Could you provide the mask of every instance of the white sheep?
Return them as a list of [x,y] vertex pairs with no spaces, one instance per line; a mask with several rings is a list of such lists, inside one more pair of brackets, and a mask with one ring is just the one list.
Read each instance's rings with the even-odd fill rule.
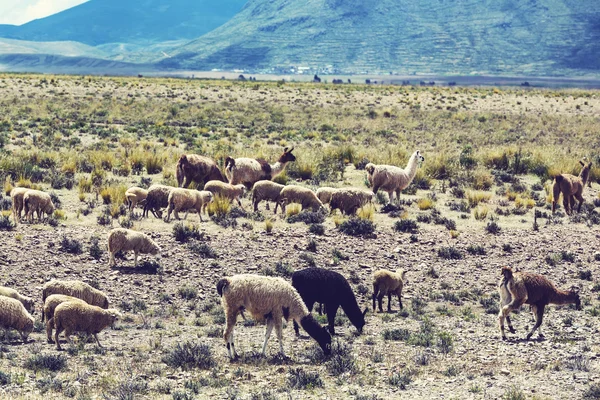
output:
[[399,300],[399,306],[401,310],[403,308],[402,301],[402,293],[403,287],[406,281],[405,278],[406,271],[400,269],[395,272],[381,269],[375,272],[373,276],[373,293],[372,297],[373,301],[373,312],[376,308],[376,299],[378,300],[379,312],[383,312],[382,307],[383,298],[386,294],[388,297],[388,312],[391,312],[391,296],[395,294]]
[[329,204],[331,197],[334,192],[338,190],[337,188],[329,187],[321,187],[317,189],[316,194],[317,198],[325,205],[325,204]]
[[26,343],[28,336],[33,329],[34,323],[34,319],[27,311],[23,305],[19,300],[4,296],[0,296],[0,327],[8,331],[8,329],[13,328],[18,331],[24,343]]
[[310,189],[300,186],[290,185],[283,188],[280,194],[280,202],[282,213],[285,213],[286,204],[297,203],[301,204],[303,210],[309,208],[315,211],[317,211],[324,207],[322,202],[317,197],[315,193]]
[[31,189],[18,187],[12,189],[10,193],[12,204],[13,215],[16,225],[20,222],[21,217],[21,213],[23,210],[23,198],[25,193]]
[[57,280],[52,280],[43,285],[42,300],[45,304],[45,300],[51,295],[56,294],[62,294],[78,298],[91,305],[95,305],[107,309],[109,304],[107,296],[101,291],[84,282],[76,280],[67,281]]
[[0,286],[0,295],[3,296],[12,298],[20,301],[28,312],[33,313],[34,305],[34,300],[29,297],[21,295],[17,290],[11,288]]
[[271,180],[284,171],[287,163],[295,161],[296,157],[292,154],[293,148],[289,149],[286,147],[284,151],[275,164],[269,164],[265,159],[240,158],[234,159],[228,156],[225,161],[225,172],[230,184],[236,185],[242,183],[249,189],[258,181],[263,180]]
[[48,296],[45,300],[43,309],[42,320],[46,319],[46,330],[48,343],[53,343],[52,337],[52,333],[54,326],[54,314],[56,307],[60,304],[68,301],[71,302],[82,302],[86,304],[86,302],[78,298],[66,295],[56,294]]
[[25,212],[26,217],[30,223],[33,221],[33,216],[34,210],[37,214],[38,220],[42,221],[41,220],[44,213],[49,217],[54,211],[55,207],[53,203],[49,194],[41,191],[31,189],[24,193],[23,200],[23,204]]
[[144,204],[148,194],[148,191],[142,188],[133,186],[127,189],[125,193],[125,201],[127,205],[130,212],[133,212],[137,204]]
[[148,217],[148,211],[151,211],[156,218],[162,218],[162,213],[161,209],[168,207],[168,199],[170,192],[174,187],[156,184],[149,187],[142,217]]
[[54,315],[54,324],[56,329],[55,336],[55,340],[58,350],[61,350],[59,339],[59,334],[64,331],[68,343],[71,343],[70,335],[75,332],[81,332],[93,335],[99,347],[102,347],[98,339],[97,334],[105,328],[109,326],[113,326],[116,320],[121,316],[117,309],[103,309],[99,307],[79,302],[65,302],[60,304],[55,308]]
[[226,326],[224,332],[224,339],[227,345],[228,353],[231,358],[238,357],[233,343],[233,331],[238,315],[247,310],[255,321],[265,322],[267,326],[262,352],[264,356],[269,338],[273,328],[275,328],[280,346],[280,352],[284,354],[282,340],[282,317],[287,321],[291,318],[302,326],[309,335],[315,339],[326,354],[331,354],[331,336],[312,316],[298,293],[291,284],[280,278],[246,274],[241,274],[221,279],[217,285],[217,291],[221,298],[226,317]]
[[[255,183],[252,189],[252,200],[255,213],[258,209],[258,205],[261,201],[271,201],[275,202],[275,208],[274,213],[276,213],[280,197],[280,193],[285,186],[269,180],[262,180]],[[267,202],[267,210],[269,205]]]
[[396,166],[386,165],[377,165],[369,163],[364,167],[367,172],[367,178],[372,187],[374,193],[376,194],[380,188],[387,192],[389,196],[389,203],[393,203],[393,194],[396,193],[396,203],[400,198],[400,192],[407,187],[411,183],[415,176],[419,162],[425,161],[418,149],[411,156],[405,169]]
[[200,191],[196,190],[180,188],[174,188],[170,193],[168,199],[168,211],[166,219],[167,223],[170,219],[171,212],[174,212],[175,218],[179,220],[179,215],[177,214],[181,211],[186,211],[186,218],[188,210],[196,210],[199,216],[201,222],[203,222],[202,217],[202,211],[206,211],[208,204],[212,202],[214,197],[212,192],[205,190]]
[[223,197],[227,198],[231,201],[237,201],[238,204],[242,209],[243,207],[240,200],[243,196],[247,188],[242,184],[237,184],[233,185],[228,183],[214,180],[206,183],[204,189],[205,190],[211,192],[214,196],[219,195]]
[[108,250],[110,254],[109,261],[109,267],[116,265],[115,254],[120,251],[134,251],[134,266],[137,266],[139,254],[147,254],[156,255],[160,252],[160,248],[150,237],[143,233],[123,228],[115,228],[108,233]]
[[358,188],[341,188],[331,194],[331,198],[329,203],[332,211],[339,208],[344,214],[349,215],[355,214],[357,210],[367,204],[372,203],[373,199],[375,195],[372,191]]

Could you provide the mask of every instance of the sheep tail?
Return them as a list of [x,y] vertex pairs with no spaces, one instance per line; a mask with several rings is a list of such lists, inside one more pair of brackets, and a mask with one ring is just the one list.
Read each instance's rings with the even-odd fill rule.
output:
[[217,291],[220,297],[222,297],[224,292],[228,287],[229,285],[229,280],[226,278],[222,278],[217,284]]

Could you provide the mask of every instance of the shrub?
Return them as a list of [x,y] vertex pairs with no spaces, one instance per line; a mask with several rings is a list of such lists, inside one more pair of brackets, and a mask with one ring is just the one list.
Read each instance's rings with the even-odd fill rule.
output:
[[592,271],[588,269],[588,270],[583,271],[579,271],[579,279],[583,280],[592,281]]
[[0,230],[2,230],[9,231],[14,229],[15,225],[9,217],[10,216],[4,215],[0,215]]
[[394,230],[398,232],[409,233],[413,234],[418,232],[418,225],[416,221],[408,219],[402,219],[397,221],[396,221],[394,225]]
[[589,388],[584,392],[583,397],[585,399],[600,399],[600,383],[594,383],[589,386]]
[[192,252],[198,255],[203,258],[217,258],[217,255],[215,251],[212,247],[205,243],[201,243],[193,242],[188,245],[188,249]]
[[410,332],[406,329],[387,329],[382,332],[383,339],[387,340],[400,341],[404,341],[408,340],[410,336]]
[[469,245],[469,247],[467,247],[467,251],[471,254],[474,255],[485,255],[486,253],[486,251],[484,247],[480,245]]
[[209,346],[205,344],[199,344],[188,341],[183,343],[179,343],[169,352],[163,356],[162,361],[169,366],[173,368],[177,368],[181,367],[184,370],[188,370],[193,368],[206,369],[213,368],[216,364]]
[[307,251],[316,252],[317,250],[317,242],[313,239],[309,239],[309,241],[306,248]]
[[458,260],[463,258],[464,256],[462,252],[461,252],[457,249],[453,247],[443,247],[439,249],[438,250],[438,256],[445,259],[449,259]]
[[200,232],[196,226],[189,224],[185,224],[182,222],[177,222],[173,227],[173,233],[175,240],[181,243],[185,243],[191,239],[203,239],[204,234]]
[[0,211],[4,211],[11,210],[12,208],[12,200],[9,196],[5,197],[1,195],[0,196]]
[[218,216],[224,216],[228,214],[231,208],[231,204],[230,200],[226,197],[224,197],[219,194],[214,196],[213,200],[207,207],[207,213],[211,216],[215,215]]
[[402,390],[406,390],[407,386],[412,382],[412,374],[409,370],[402,373],[398,372],[394,372],[388,379],[388,383],[393,386],[400,388]]
[[367,204],[357,210],[357,217],[362,220],[368,220],[373,221],[373,219],[375,211],[375,207],[371,204]]
[[67,364],[67,360],[65,356],[61,354],[36,354],[29,357],[26,361],[24,367],[35,371],[44,370],[55,371],[59,371],[65,369]]
[[501,230],[500,226],[498,225],[496,221],[491,221],[487,223],[486,228],[485,228],[488,233],[493,234],[498,234]]
[[473,211],[473,215],[476,220],[481,221],[485,220],[487,217],[489,210],[487,206],[477,206]]
[[352,218],[339,225],[338,229],[343,233],[352,236],[356,236],[371,235],[375,230],[375,225],[372,221],[366,220],[361,220],[356,218]]
[[325,226],[319,223],[314,223],[316,224],[311,224],[309,227],[309,232],[313,234],[320,235],[324,235],[325,231]]
[[286,206],[286,216],[289,218],[298,214],[301,212],[302,208],[301,204],[295,203],[291,203]]
[[438,335],[437,347],[439,348],[442,353],[446,354],[450,353],[453,349],[453,339],[451,334],[447,332],[440,332]]
[[145,163],[146,170],[149,175],[156,174],[161,172],[163,168],[162,165],[163,161],[160,157],[154,154],[147,156],[146,158]]
[[76,239],[70,239],[65,236],[63,236],[63,237],[60,244],[60,250],[71,254],[81,254],[82,252],[82,247],[81,242]]
[[358,368],[356,359],[352,353],[352,349],[350,345],[337,341],[332,344],[331,349],[332,352],[329,360],[327,363],[327,369],[331,375],[336,376],[346,373],[354,374]]
[[272,220],[270,219],[266,219],[265,222],[265,230],[267,233],[271,233],[274,225]]
[[178,289],[178,293],[182,299],[187,300],[192,300],[196,298],[198,293],[196,288],[192,286],[188,285],[184,285],[186,286],[183,286]]
[[432,199],[426,198],[422,198],[418,200],[417,201],[417,205],[420,210],[427,210],[432,209],[435,205],[434,201]]
[[520,389],[515,386],[514,386],[507,390],[502,397],[503,400],[526,400],[526,396],[525,395]]
[[318,372],[307,372],[300,368],[290,368],[288,371],[287,384],[290,389],[311,389],[319,387],[323,387],[323,382],[320,377]]
[[104,251],[103,250],[100,246],[99,243],[99,238],[95,236],[93,236],[90,240],[90,246],[89,253],[90,251],[90,256],[96,260],[98,260],[101,258]]
[[103,226],[112,225],[112,218],[109,207],[104,207],[101,212],[100,214],[97,218],[97,222],[98,224]]
[[326,217],[326,212],[321,210],[316,212],[308,210],[305,210],[298,213],[290,215],[288,213],[287,222],[290,223],[303,222],[307,224],[321,224],[325,221]]
[[11,375],[6,373],[2,371],[0,371],[0,386],[2,386],[9,385],[11,382]]
[[470,190],[466,192],[466,195],[468,203],[471,208],[476,207],[479,203],[484,202],[488,203],[492,196],[491,193],[484,192],[480,191],[472,191]]

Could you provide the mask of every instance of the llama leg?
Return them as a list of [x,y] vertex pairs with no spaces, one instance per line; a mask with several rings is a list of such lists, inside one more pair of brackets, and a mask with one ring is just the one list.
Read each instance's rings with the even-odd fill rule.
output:
[[510,318],[508,314],[506,317],[506,320],[509,330],[510,333],[515,334],[516,332],[512,325],[511,319]]
[[502,308],[499,314],[499,320],[500,328],[503,340],[506,340],[505,330],[504,325],[504,321],[511,311],[518,309],[528,298],[517,299],[513,297],[513,300],[508,304],[503,307]]
[[266,350],[267,344],[273,328],[274,326],[274,322],[273,318],[268,318],[267,320],[267,324],[265,336],[265,340],[263,345],[262,354],[264,357],[266,354]]
[[575,195],[579,203],[578,206],[578,213],[581,212],[581,208],[584,201],[584,199],[581,193],[579,193]]
[[53,343],[52,336],[52,332],[54,324],[54,319],[52,318],[46,322],[46,327],[47,339],[48,343]]
[[277,338],[280,346],[280,353],[284,356],[285,356],[283,346],[282,322],[281,318],[276,318],[274,322],[276,333]]
[[389,200],[389,204],[394,204],[394,198],[393,194],[394,192],[395,191],[391,190],[387,192],[388,194]]
[[109,267],[111,266],[115,266],[116,264],[115,257],[115,253],[113,252],[110,253],[109,262]]
[[376,300],[378,293],[378,286],[376,285],[374,285],[372,299],[373,307],[373,311],[377,310],[376,309]]
[[336,316],[339,305],[335,304],[331,304],[328,306],[326,306],[327,310],[326,311],[328,319],[328,329],[331,335],[335,335],[335,316]]
[[396,195],[396,203],[398,203],[399,205],[400,199],[400,194],[401,190],[399,189],[398,189],[395,191]]
[[528,341],[535,331],[535,330],[539,328],[543,320],[543,316],[545,308],[545,305],[540,305],[536,307],[534,305],[534,311],[536,315],[536,322],[534,326],[531,331],[527,334],[526,338]]
[[399,303],[399,307],[401,311],[403,308],[401,293],[399,292],[397,293],[396,293],[398,297]]
[[563,204],[565,211],[565,212],[568,216],[570,214],[569,209],[569,197],[571,196],[563,194]]
[[382,306],[383,300],[383,299],[385,295],[383,292],[380,292],[377,298],[378,302],[378,304],[379,312],[383,312]]
[[134,267],[137,267],[138,261],[138,252],[136,251],[134,251]]
[[572,195],[570,197],[570,209],[571,213],[573,213],[575,208],[575,197],[576,196]]
[[238,357],[234,347],[233,340],[233,332],[236,321],[237,314],[227,314],[226,325],[223,336],[225,342],[227,347],[228,353],[230,358],[233,359]]

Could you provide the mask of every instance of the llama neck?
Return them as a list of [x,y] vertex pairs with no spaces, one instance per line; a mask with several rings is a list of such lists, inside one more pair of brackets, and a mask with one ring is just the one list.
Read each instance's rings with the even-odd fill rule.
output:
[[567,304],[574,303],[576,302],[576,298],[574,294],[568,291],[559,290],[557,289],[556,291],[550,294],[549,299],[549,303],[554,304]]
[[271,169],[272,177],[274,177],[280,174],[285,168],[287,164],[287,162],[282,162],[278,161],[274,164],[272,164],[270,165]]
[[412,155],[405,169],[405,171],[407,174],[409,179],[409,183],[413,180],[416,174],[417,168],[418,167],[417,156],[415,153],[414,155]]
[[583,183],[583,187],[584,186],[586,185],[589,178],[589,169],[586,167],[584,167],[580,173],[579,176],[581,179]]

